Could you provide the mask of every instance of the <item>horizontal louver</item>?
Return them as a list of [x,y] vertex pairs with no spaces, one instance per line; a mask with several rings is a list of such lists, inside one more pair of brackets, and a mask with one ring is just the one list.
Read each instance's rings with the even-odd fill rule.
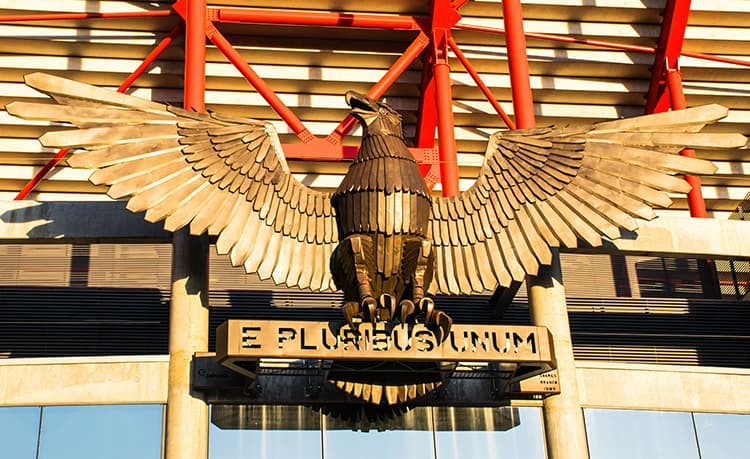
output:
[[[343,28],[272,26],[256,24],[218,24],[219,29],[315,135],[327,135],[347,111],[342,95],[348,88],[366,92],[405,49],[417,33]],[[4,23],[0,27],[0,106],[14,99],[31,100],[40,96],[22,85],[22,75],[36,71],[54,72],[97,85],[116,88],[178,21],[176,17]],[[530,73],[538,124],[579,123],[642,114],[649,85],[654,54],[622,51],[532,38],[527,40]],[[653,47],[657,45],[664,3],[627,0],[620,2],[595,2],[584,0],[524,0],[525,31]],[[734,108],[729,118],[711,130],[750,132],[747,67],[686,57],[679,59],[688,106],[717,102]],[[747,60],[750,13],[742,0],[722,2],[692,1],[684,50]],[[504,126],[456,58],[450,53],[456,132],[463,187],[469,185],[481,160],[489,132]],[[11,198],[55,152],[40,146],[36,138],[48,128],[42,123],[20,121],[0,111],[0,196]],[[276,123],[285,143],[299,140],[215,47],[209,44],[207,51],[207,106],[232,114],[268,119]],[[455,29],[455,39],[507,112],[512,113],[507,58],[503,35]],[[718,161],[719,173],[703,182],[709,210],[730,212],[748,191],[748,162],[743,150],[723,151],[705,150],[697,154]],[[223,0],[208,4],[327,11],[427,14],[430,3],[422,0],[378,1],[281,0],[274,2]],[[178,39],[135,84],[133,94],[178,104],[182,101],[183,45]],[[54,12],[133,12],[170,7],[168,2],[123,1],[43,1],[13,2],[14,10],[1,10],[7,14],[34,14]],[[37,188],[42,199],[75,199],[83,193],[90,199],[104,192],[86,181],[87,172],[62,166]],[[409,132],[414,131],[422,64],[418,58],[387,93],[390,102],[405,113]],[[502,28],[502,7],[499,1],[471,0],[461,8],[462,24]],[[346,165],[292,161],[291,168],[317,186],[330,187],[340,179]],[[685,198],[678,198],[675,206],[686,209]],[[355,145],[359,139],[349,135],[344,142]]]
[[[0,245],[0,357],[25,357],[89,355],[164,354],[167,350],[169,285],[171,248],[169,244],[71,244],[49,245]],[[619,298],[610,274],[620,261],[606,257],[563,254],[568,305],[576,357],[580,359],[718,366],[750,367],[750,303],[692,298]],[[343,320],[339,308],[341,293],[315,293],[283,288],[244,274],[211,248],[210,267],[210,329],[212,350],[215,326],[228,319]],[[644,292],[633,279],[646,268],[651,276],[674,279],[675,273],[692,280],[694,262],[642,257],[624,260],[633,294]],[[495,323],[487,296],[436,298],[437,306],[450,314],[457,323]],[[508,324],[526,324],[530,322],[524,287],[501,321]],[[599,295],[595,298],[585,295],[586,289]],[[609,276],[609,284],[599,282]]]

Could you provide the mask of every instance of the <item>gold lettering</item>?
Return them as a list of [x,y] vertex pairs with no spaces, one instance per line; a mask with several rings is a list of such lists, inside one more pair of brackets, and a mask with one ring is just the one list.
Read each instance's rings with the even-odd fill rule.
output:
[[283,349],[285,341],[292,341],[296,339],[297,333],[295,329],[286,327],[278,327],[278,349]]
[[343,348],[345,351],[349,349],[350,342],[356,350],[360,350],[360,346],[359,341],[360,337],[360,333],[351,329],[347,328],[343,330],[343,335],[341,340],[344,346]]
[[435,339],[432,333],[428,330],[420,330],[414,333],[414,337],[418,345],[417,350],[421,352],[429,352],[436,348],[436,344]]
[[472,331],[471,334],[471,338],[472,352],[477,352],[478,348],[477,343],[481,344],[482,349],[484,352],[488,352],[490,347],[489,341],[490,339],[488,331],[484,333],[484,340],[480,336],[478,332]]
[[514,353],[519,353],[519,349],[522,344],[525,347],[531,346],[531,353],[533,354],[537,353],[535,340],[536,341],[534,332],[530,333],[524,341],[524,338],[517,333],[513,332],[513,339]]
[[261,344],[257,342],[260,337],[254,333],[261,332],[261,327],[242,327],[242,340],[241,344],[242,348],[249,349],[257,349],[261,348]]
[[[404,325],[394,327],[391,337],[393,341],[395,348],[399,351],[406,351],[410,350],[412,345],[412,341],[409,332],[408,326]],[[403,344],[402,337],[405,338],[405,347]]]
[[387,351],[389,348],[389,336],[387,330],[379,328],[374,330],[373,329],[372,342],[372,349],[375,351]]
[[464,352],[467,350],[468,344],[467,346],[468,335],[466,331],[463,332],[462,341],[462,346],[463,347],[459,348],[456,342],[456,333],[452,330],[450,333],[450,341],[452,349],[457,352]]
[[318,347],[315,345],[310,345],[305,342],[305,328],[301,328],[300,333],[301,345],[301,349],[306,350],[317,350]]
[[[323,327],[321,330],[321,341],[323,346],[328,350],[333,350],[338,349],[339,341],[338,336],[331,333],[327,327]],[[329,345],[328,338],[329,335],[333,337],[333,343]]]

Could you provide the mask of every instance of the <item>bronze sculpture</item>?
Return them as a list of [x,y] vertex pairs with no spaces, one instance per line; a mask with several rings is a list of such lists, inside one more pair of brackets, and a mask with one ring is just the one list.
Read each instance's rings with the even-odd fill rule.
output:
[[365,129],[360,152],[335,194],[320,192],[302,184],[289,173],[277,134],[269,123],[214,113],[196,113],[37,72],[26,76],[27,84],[53,97],[60,105],[16,102],[6,106],[9,113],[26,118],[70,122],[80,129],[50,132],[39,138],[45,146],[80,148],[69,160],[70,166],[95,169],[90,178],[93,183],[109,185],[108,194],[115,199],[128,197],[128,210],[145,211],[147,221],[165,221],[165,230],[176,230],[189,224],[191,234],[216,234],[218,253],[228,253],[233,264],[276,283],[315,291],[338,288],[345,292],[344,316],[352,327],[359,321],[425,321],[441,340],[451,327],[451,318],[435,308],[427,293],[468,294],[510,285],[552,261],[550,247],[575,247],[580,239],[593,246],[602,244],[601,236],[619,238],[620,229],[637,230],[637,218],[654,219],[653,206],[670,206],[666,192],[688,192],[691,186],[673,174],[712,174],[716,169],[709,161],[673,155],[683,147],[740,147],[747,141],[740,134],[706,134],[697,132],[706,124],[726,116],[728,109],[715,105],[601,123],[579,128],[555,127],[497,132],[491,136],[478,180],[460,195],[448,198],[431,196],[403,140],[400,115],[387,105],[349,91],[346,98]]
[[380,320],[389,321],[397,316],[403,324],[418,311],[424,313],[427,325],[437,324],[439,339],[449,331],[452,321],[444,312],[434,310],[434,303],[425,293],[433,277],[434,263],[429,228],[432,198],[416,163],[403,140],[401,116],[390,107],[350,90],[345,96],[363,127],[362,143],[358,154],[331,200],[336,213],[340,241],[331,259],[331,272],[336,286],[345,293],[344,315],[351,325],[355,316],[373,321]]

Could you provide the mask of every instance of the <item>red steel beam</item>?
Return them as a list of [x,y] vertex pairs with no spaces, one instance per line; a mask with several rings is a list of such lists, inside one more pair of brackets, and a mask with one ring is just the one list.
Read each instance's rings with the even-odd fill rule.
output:
[[51,13],[23,15],[0,15],[0,22],[40,21],[85,19],[114,18],[152,17],[163,17],[176,14],[173,10],[153,10],[149,11],[136,12],[88,13]]
[[186,25],[185,41],[184,84],[184,108],[199,112],[205,112],[205,82],[206,76],[205,72],[206,52],[206,28],[208,23],[206,15],[206,0],[186,0],[186,14],[184,18]]
[[431,0],[431,28],[430,32],[432,41],[432,72],[434,80],[437,120],[440,180],[442,187],[442,194],[446,197],[459,195],[459,174],[454,126],[453,104],[448,53],[450,28],[461,18],[450,0]]
[[[183,24],[181,22],[173,28],[167,36],[163,38],[151,52],[146,57],[142,62],[123,82],[117,89],[118,92],[124,92],[132,85],[134,81],[144,73],[151,64],[155,61],[183,30]],[[15,200],[24,200],[28,195],[67,154],[71,150],[66,148],[58,151],[53,158],[46,163],[41,170],[37,172],[33,178],[27,182],[14,199]]]
[[666,72],[670,69],[676,69],[683,45],[690,9],[691,0],[667,0],[663,15],[662,26],[652,68],[652,77],[646,101],[646,113],[654,113],[667,111],[670,105],[670,101],[665,78]]
[[420,30],[419,18],[411,16],[375,14],[302,11],[275,9],[235,8],[214,8],[215,13],[219,22],[247,22],[267,24],[302,25],[372,28],[399,30]]
[[435,90],[435,82],[433,73],[434,57],[434,53],[425,53],[423,57],[423,62],[422,77],[420,87],[420,98],[419,102],[415,144],[419,147],[426,148],[434,148],[435,134],[437,126],[437,114]]
[[301,121],[294,113],[278,96],[273,90],[250,66],[240,54],[216,28],[213,24],[209,23],[207,29],[204,35],[204,40],[207,35],[209,40],[217,47],[242,74],[248,81],[279,115],[303,142],[308,143],[313,141],[314,137]]
[[[422,52],[430,42],[429,38],[423,33],[420,33],[404,52],[391,66],[379,81],[367,92],[367,96],[376,99],[382,97],[386,90],[392,86],[395,82],[408,67]],[[352,115],[348,115],[333,131],[327,138],[330,143],[335,144],[340,143],[344,136],[348,134],[356,125],[356,120]]]
[[535,127],[535,118],[532,93],[530,83],[528,61],[526,50],[526,42],[523,27],[523,18],[520,0],[503,0],[503,12],[506,34],[506,43],[508,55],[513,103],[517,128],[523,129]]
[[498,114],[503,120],[509,129],[515,129],[515,125],[505,112],[497,101],[497,99],[478,74],[469,61],[460,49],[455,41],[452,37],[449,37],[448,42],[451,49],[472,78],[475,83],[480,89]]
[[[702,194],[700,177],[694,176],[685,176],[686,181],[692,186],[692,190],[688,194],[688,203],[691,216],[699,218],[707,218],[707,213],[704,199]],[[678,69],[669,69],[667,73],[668,92],[670,97],[671,106],[673,110],[681,110],[687,108],[686,99],[683,91],[681,75]],[[697,157],[694,149],[685,149],[680,152],[681,156],[692,157]]]
[[459,191],[459,178],[457,156],[457,150],[454,129],[454,120],[452,108],[452,96],[450,84],[450,71],[449,64],[445,61],[438,59],[433,66],[433,70],[435,81],[439,153],[442,194],[447,197],[457,195]]

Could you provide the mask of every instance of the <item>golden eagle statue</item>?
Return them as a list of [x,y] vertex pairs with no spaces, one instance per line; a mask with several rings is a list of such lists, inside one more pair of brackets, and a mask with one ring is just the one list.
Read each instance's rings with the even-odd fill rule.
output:
[[146,212],[145,218],[152,222],[163,220],[165,229],[173,231],[189,225],[190,233],[217,235],[217,252],[230,255],[232,264],[282,285],[316,290],[339,289],[344,292],[344,316],[353,327],[359,320],[423,321],[443,339],[452,325],[449,316],[435,309],[427,293],[466,294],[493,290],[524,278],[552,260],[551,247],[575,247],[580,240],[597,247],[603,238],[618,239],[621,229],[637,230],[637,219],[654,219],[653,207],[671,205],[667,192],[689,192],[691,186],[675,174],[713,174],[716,168],[708,161],[675,155],[682,148],[740,147],[747,141],[742,135],[699,133],[703,126],[727,115],[727,108],[713,105],[605,122],[583,127],[548,127],[495,132],[490,138],[479,177],[470,188],[454,197],[431,196],[403,139],[400,115],[386,104],[349,91],[347,101],[364,128],[361,148],[337,190],[332,194],[311,189],[293,177],[285,161],[277,133],[268,122],[213,113],[197,113],[41,73],[26,75],[26,84],[53,97],[59,104],[15,102],[6,106],[8,112],[21,117],[71,123],[79,129],[48,132],[39,139],[45,146],[77,149],[68,162],[73,167],[94,169],[90,181],[108,186],[108,195],[115,199],[128,198],[127,209]]

